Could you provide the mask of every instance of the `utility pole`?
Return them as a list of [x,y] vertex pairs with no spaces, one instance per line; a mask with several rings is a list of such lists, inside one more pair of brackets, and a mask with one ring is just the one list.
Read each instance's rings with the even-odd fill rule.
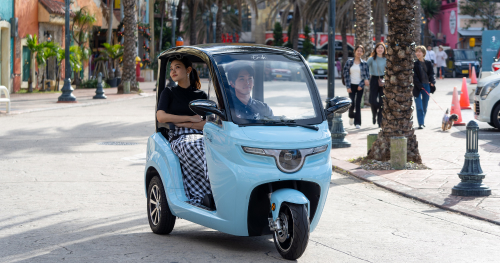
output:
[[[327,102],[332,99],[335,95],[335,29],[336,7],[336,0],[330,0],[329,7],[329,18],[328,25],[329,23],[328,34],[328,85]],[[332,125],[332,117],[328,117],[328,122],[330,129]]]
[[70,35],[69,31],[70,11],[70,5],[69,7],[70,0],[65,0],[65,74],[64,85],[62,89],[61,88],[62,94],[58,99],[58,103],[76,103],[76,97],[72,93],[73,89],[71,86],[71,78],[70,80],[71,73],[69,48],[70,46]]

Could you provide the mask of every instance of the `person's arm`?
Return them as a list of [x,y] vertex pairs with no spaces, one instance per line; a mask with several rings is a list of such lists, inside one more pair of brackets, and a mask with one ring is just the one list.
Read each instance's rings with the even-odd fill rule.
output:
[[352,60],[348,60],[345,64],[343,70],[343,74],[345,82],[345,83],[348,93],[351,93],[350,84],[351,86],[350,73],[350,61]]
[[419,61],[415,61],[417,62],[414,62],[414,74],[413,78],[414,82],[414,87],[418,88],[419,90],[423,88],[423,86],[420,80],[420,73],[419,75],[420,69]]
[[177,123],[176,126],[179,127],[190,128],[192,129],[203,130],[203,128],[206,123],[206,121],[201,121],[199,122],[189,122]]
[[369,79],[370,77],[369,72],[369,68],[367,63],[361,63],[360,66],[362,67],[360,67],[362,83],[361,82],[360,85],[361,87],[361,84],[365,84],[363,86],[369,87]]
[[201,117],[199,115],[189,116],[176,115],[167,113],[166,112],[162,110],[158,110],[156,116],[157,114],[157,120],[161,123],[169,123],[167,122],[174,123],[177,127],[177,124],[182,123],[197,123],[202,121]]
[[432,66],[432,62],[427,63],[426,61],[427,65],[427,72],[430,84],[430,85],[434,86],[435,82],[436,83],[434,71]]

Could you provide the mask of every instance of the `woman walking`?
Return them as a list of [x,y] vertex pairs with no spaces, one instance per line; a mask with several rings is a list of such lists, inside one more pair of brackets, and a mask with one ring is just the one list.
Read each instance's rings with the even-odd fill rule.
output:
[[361,123],[361,101],[364,87],[369,85],[369,73],[368,64],[363,60],[361,58],[365,51],[363,45],[357,45],[354,51],[354,59],[348,60],[344,66],[343,71],[343,76],[347,90],[349,94],[350,99],[352,100],[352,104],[349,110],[350,125],[356,125],[356,129],[360,129]]
[[424,120],[426,115],[429,98],[429,93],[433,93],[435,90],[434,83],[435,85],[435,80],[432,62],[424,60],[426,54],[426,50],[424,46],[417,46],[415,49],[415,54],[417,59],[414,63],[414,78],[413,76],[414,83],[413,94],[415,98],[416,109],[417,113],[417,118],[419,126],[418,129],[423,129],[425,126]]
[[375,47],[375,48],[367,62],[369,67],[370,79],[370,90],[369,101],[371,106],[372,114],[372,118],[373,124],[378,123],[378,126],[381,127],[382,119],[382,113],[383,99],[382,101],[383,91],[384,79],[386,63],[386,48],[384,43],[380,41]]

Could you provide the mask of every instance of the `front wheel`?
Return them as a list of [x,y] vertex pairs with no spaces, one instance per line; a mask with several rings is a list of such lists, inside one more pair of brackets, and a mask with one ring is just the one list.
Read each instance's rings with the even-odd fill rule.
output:
[[491,123],[492,121],[493,126],[497,128],[498,129],[500,129],[500,104],[493,109]]
[[310,227],[307,210],[304,204],[283,203],[279,213],[279,218],[282,226],[281,230],[275,230],[273,237],[276,248],[282,257],[289,260],[294,260],[300,257],[304,252],[308,243]]
[[168,234],[172,231],[175,224],[176,217],[172,214],[169,208],[164,188],[160,178],[156,176],[151,179],[148,189],[147,210],[149,223],[151,228],[154,233],[162,235]]

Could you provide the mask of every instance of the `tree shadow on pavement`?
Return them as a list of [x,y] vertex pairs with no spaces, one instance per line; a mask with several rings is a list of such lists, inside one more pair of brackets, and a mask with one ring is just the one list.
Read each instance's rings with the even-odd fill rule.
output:
[[113,122],[107,123],[97,122],[80,124],[69,128],[42,129],[38,128],[9,130],[0,140],[2,147],[0,147],[0,156],[5,157],[21,151],[28,151],[39,154],[54,153],[67,153],[78,152],[73,148],[84,145],[109,141],[119,141],[123,138],[127,137],[127,142],[143,143],[147,143],[147,138],[151,135],[154,130],[154,122],[147,121],[147,122],[133,123]]

